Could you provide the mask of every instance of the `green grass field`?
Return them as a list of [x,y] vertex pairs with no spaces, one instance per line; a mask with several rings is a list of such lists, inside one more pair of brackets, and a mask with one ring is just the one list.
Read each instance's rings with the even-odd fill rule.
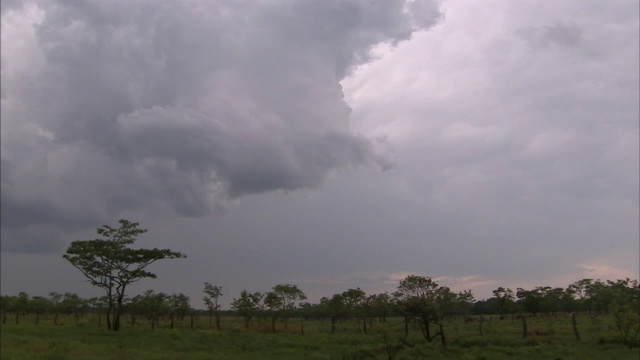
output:
[[[87,314],[76,323],[74,317],[60,317],[58,326],[54,326],[51,317],[42,317],[36,326],[33,315],[20,317],[20,324],[16,325],[11,313],[1,328],[1,360],[45,359],[245,359],[390,359],[388,350],[396,345],[404,327],[399,319],[391,319],[384,325],[374,321],[368,334],[363,334],[359,324],[349,320],[339,323],[335,334],[330,334],[330,321],[313,320],[304,322],[304,335],[300,330],[301,320],[291,320],[286,331],[280,322],[276,333],[269,333],[270,323],[266,320],[253,323],[249,331],[242,329],[242,321],[234,318],[223,318],[222,331],[209,329],[209,320],[205,317],[197,318],[191,331],[189,318],[177,323],[173,330],[166,319],[152,331],[146,321],[139,319],[134,327],[130,327],[127,316],[120,332],[107,332],[103,321],[102,328],[97,328],[97,317]],[[412,329],[404,345],[395,355],[395,359],[564,359],[608,359],[640,359],[640,349],[628,347],[616,341],[617,331],[610,317],[591,317],[585,314],[577,318],[582,341],[576,341],[569,316],[528,318],[529,337],[523,338],[520,320],[494,320],[484,323],[484,336],[480,336],[478,321],[465,324],[462,320],[452,320],[446,323],[447,349],[443,350],[438,340],[428,344],[422,337],[418,329]]]

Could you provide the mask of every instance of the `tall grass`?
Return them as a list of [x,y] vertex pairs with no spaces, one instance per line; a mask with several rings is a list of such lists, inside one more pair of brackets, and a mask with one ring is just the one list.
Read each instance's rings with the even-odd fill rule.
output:
[[291,320],[287,331],[280,322],[277,333],[271,333],[270,324],[267,320],[253,322],[249,331],[245,330],[241,319],[227,317],[222,319],[222,332],[209,328],[208,318],[194,319],[193,331],[189,317],[177,322],[171,330],[168,319],[161,321],[153,330],[146,320],[139,318],[133,327],[126,320],[120,332],[110,332],[105,329],[104,320],[101,329],[97,325],[97,317],[89,314],[81,317],[77,323],[74,317],[60,317],[58,326],[53,326],[53,318],[41,317],[37,326],[33,315],[21,316],[19,325],[11,321],[2,324],[0,342],[0,359],[7,359],[195,359],[328,359],[498,359],[636,359],[640,358],[640,348],[626,346],[617,340],[617,331],[613,317],[592,317],[581,314],[577,320],[581,335],[581,341],[576,340],[569,316],[528,318],[529,336],[523,339],[520,320],[499,320],[495,318],[483,324],[483,336],[479,333],[479,322],[448,321],[445,326],[448,343],[447,349],[442,349],[438,341],[426,342],[417,328],[410,328],[409,337],[398,343],[403,333],[402,319],[389,319],[385,325],[374,321],[366,335],[357,321],[339,322],[335,334],[330,334],[330,321],[318,320],[303,321],[304,335],[300,330],[300,320]]

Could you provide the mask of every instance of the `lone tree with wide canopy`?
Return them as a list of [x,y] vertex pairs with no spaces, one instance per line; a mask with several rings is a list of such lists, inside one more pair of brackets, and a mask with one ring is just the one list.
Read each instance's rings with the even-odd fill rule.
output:
[[120,318],[125,291],[128,285],[143,278],[156,278],[156,274],[146,271],[146,267],[158,260],[180,258],[187,257],[184,254],[167,249],[133,249],[129,247],[135,242],[138,236],[148,231],[140,228],[138,223],[120,219],[118,229],[105,225],[97,229],[97,233],[105,239],[83,240],[78,240],[71,243],[63,257],[83,273],[92,285],[102,288],[106,291],[107,302],[107,325],[110,330],[118,331],[120,327]]

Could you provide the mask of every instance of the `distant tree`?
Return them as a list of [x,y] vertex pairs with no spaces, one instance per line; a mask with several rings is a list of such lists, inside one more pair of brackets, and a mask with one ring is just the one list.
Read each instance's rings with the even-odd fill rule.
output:
[[120,317],[122,310],[122,304],[127,286],[132,283],[143,278],[155,278],[156,274],[146,271],[146,267],[158,260],[187,257],[183,254],[166,249],[133,249],[128,246],[134,244],[138,236],[147,232],[147,230],[139,228],[139,223],[131,222],[122,218],[117,229],[107,225],[97,229],[97,233],[105,238],[103,239],[73,241],[63,256],[87,278],[91,284],[104,289],[109,302],[107,308],[107,325],[110,330],[117,331],[120,327]]
[[84,300],[79,296],[77,294],[73,293],[66,292],[63,296],[62,300],[60,304],[64,312],[68,315],[74,314],[76,323],[77,324],[81,315],[84,311],[86,304]]
[[35,314],[35,325],[39,325],[40,315],[45,313],[49,309],[51,304],[48,299],[40,296],[33,296],[29,301],[29,310]]
[[405,316],[405,334],[408,330],[408,323],[411,321],[419,325],[425,339],[430,342],[435,338],[431,333],[431,325],[438,319],[436,311],[435,302],[437,291],[439,287],[438,283],[433,280],[429,277],[414,275],[409,275],[401,280],[396,292],[392,294],[399,310]]
[[190,313],[191,309],[189,296],[181,293],[179,294],[173,294],[169,296],[167,300],[170,311],[170,318],[171,320],[170,327],[174,329],[174,321],[176,318],[181,321],[183,321],[185,316]]
[[[419,326],[425,339],[429,342],[439,336],[444,349],[446,346],[443,322],[446,315],[453,313],[462,303],[472,302],[473,298],[470,291],[461,293],[454,293],[447,287],[439,286],[438,283],[429,277],[414,275],[409,275],[400,281],[397,291],[393,295],[399,310],[405,317],[405,335],[408,331],[408,324],[410,320]],[[431,331],[431,325],[438,326],[439,331],[433,335]]]
[[298,312],[303,319],[307,320],[312,317],[321,317],[320,310],[319,311],[320,305],[318,304],[313,304],[308,302],[304,302],[299,305],[299,309]]
[[[335,332],[337,322],[344,320],[350,320],[354,321],[354,325],[358,328],[361,320],[366,322],[366,317],[369,313],[371,305],[369,301],[370,299],[364,291],[359,288],[354,289],[352,288],[338,294],[334,294],[331,298],[324,297],[320,299],[319,308],[323,315],[331,318],[331,333]],[[366,333],[366,324],[363,323],[363,329]]]
[[153,330],[157,324],[160,317],[170,312],[170,307],[168,303],[169,295],[162,292],[156,293],[152,290],[146,290],[143,295],[136,296],[133,300],[136,304],[138,311],[148,319]]
[[370,296],[371,299],[372,313],[373,316],[377,316],[380,323],[384,323],[392,305],[391,297],[386,291],[385,293],[375,294]]
[[51,303],[52,308],[54,313],[54,325],[58,325],[58,313],[59,315],[61,305],[60,305],[62,298],[63,295],[59,293],[55,292],[50,292],[49,295],[49,300]]
[[26,292],[20,292],[17,297],[16,297],[10,302],[11,308],[16,314],[15,321],[16,324],[19,324],[20,313],[27,313],[29,309],[28,305],[30,297]]
[[342,318],[347,318],[347,311],[342,294],[334,294],[331,298],[325,297],[321,297],[319,307],[321,313],[325,316],[329,316],[331,323],[331,333],[333,334],[336,329],[336,323]]
[[469,318],[474,301],[474,296],[471,290],[466,290],[458,293],[454,293],[451,301],[449,313],[444,313],[447,315],[461,316],[464,320],[466,322]]
[[98,317],[98,327],[101,327],[102,323],[102,316],[105,311],[107,307],[108,301],[104,295],[100,297],[94,297],[87,299],[87,304],[91,309]]
[[272,320],[272,330],[275,331],[275,319],[279,316],[283,321],[286,330],[288,321],[296,307],[297,302],[307,299],[306,295],[295,285],[287,284],[280,284],[273,287],[271,292],[266,293],[264,301],[266,306],[271,310]]
[[204,290],[205,295],[203,300],[209,311],[210,328],[211,327],[212,317],[215,313],[216,323],[216,329],[219,330],[221,329],[220,322],[220,306],[218,302],[220,297],[223,295],[221,286],[215,286],[205,281],[204,286]]
[[509,312],[513,307],[515,297],[513,292],[510,288],[499,287],[492,292],[497,301],[499,305],[500,319],[504,319],[505,313]]
[[630,346],[640,346],[640,285],[638,281],[627,278],[623,280],[611,281],[607,281],[611,296],[611,301],[609,306],[609,310],[612,314],[614,318],[616,327],[619,332],[619,337],[622,342]]
[[259,315],[263,309],[262,301],[265,295],[259,291],[251,293],[244,289],[241,293],[239,298],[233,300],[231,304],[231,308],[244,318],[245,329],[248,329],[252,319]]
[[5,324],[7,320],[6,315],[10,307],[11,297],[4,295],[0,297],[0,311],[2,318],[2,324]]
[[588,309],[590,313],[595,312],[598,314],[602,314],[608,312],[608,305],[611,299],[611,295],[609,292],[609,288],[606,283],[598,279],[594,280],[585,286],[586,298],[585,302]]
[[585,301],[588,297],[588,287],[593,283],[593,279],[583,279],[570,284],[567,288],[567,292],[573,294],[580,302]]
[[278,316],[279,310],[282,306],[282,301],[276,294],[272,292],[266,293],[263,301],[269,313],[271,321],[271,331],[276,332],[275,323]]
[[531,290],[527,290],[520,288],[517,289],[516,295],[523,311],[534,314],[543,313],[556,313],[556,317],[559,312],[573,311],[575,307],[575,303],[572,292],[568,292],[559,287],[554,288],[547,286],[538,286]]
[[349,289],[341,294],[342,300],[347,312],[348,316],[353,319],[358,323],[361,318],[362,320],[363,331],[366,333],[366,315],[368,304],[367,300],[367,296],[365,292],[359,288],[354,289]]
[[517,288],[516,294],[518,302],[521,306],[523,311],[527,313],[530,313],[535,315],[543,311],[545,292],[551,287],[537,287],[531,290],[527,290],[522,288]]

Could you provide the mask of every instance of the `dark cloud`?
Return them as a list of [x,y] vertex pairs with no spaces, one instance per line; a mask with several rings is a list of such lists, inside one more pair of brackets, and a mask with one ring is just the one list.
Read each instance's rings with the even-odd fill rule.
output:
[[[254,193],[319,187],[331,172],[377,161],[383,169],[393,166],[385,151],[374,149],[376,142],[351,132],[349,124],[350,109],[345,102],[339,81],[355,67],[370,60],[370,49],[378,43],[396,43],[410,38],[414,31],[430,27],[439,20],[438,4],[433,1],[393,1],[377,2],[355,1],[299,1],[265,2],[248,6],[240,2],[132,1],[26,2],[23,11],[3,18],[2,104],[3,166],[12,170],[2,172],[2,228],[28,227],[33,224],[49,224],[100,219],[108,221],[123,210],[169,206],[181,215],[200,216],[229,200]],[[7,236],[7,242],[20,241]]]
[[2,15],[2,293],[64,291],[90,291],[80,273],[60,258],[65,242],[95,237],[95,227],[124,218],[138,221],[150,231],[139,239],[139,246],[166,247],[187,253],[189,259],[153,264],[159,279],[137,283],[130,294],[149,289],[187,293],[198,308],[204,280],[224,286],[226,306],[242,289],[265,291],[277,283],[297,283],[314,300],[358,286],[369,292],[394,291],[398,280],[410,273],[436,277],[457,290],[473,288],[476,298],[488,297],[499,286],[527,288],[540,285],[563,286],[584,277],[608,279],[631,277],[638,273],[638,179],[639,57],[638,1],[561,0],[542,3],[538,0],[479,2],[452,0],[443,2],[444,21],[430,28],[439,16],[434,2],[300,1],[248,4],[238,1],[115,2],[28,3]]

